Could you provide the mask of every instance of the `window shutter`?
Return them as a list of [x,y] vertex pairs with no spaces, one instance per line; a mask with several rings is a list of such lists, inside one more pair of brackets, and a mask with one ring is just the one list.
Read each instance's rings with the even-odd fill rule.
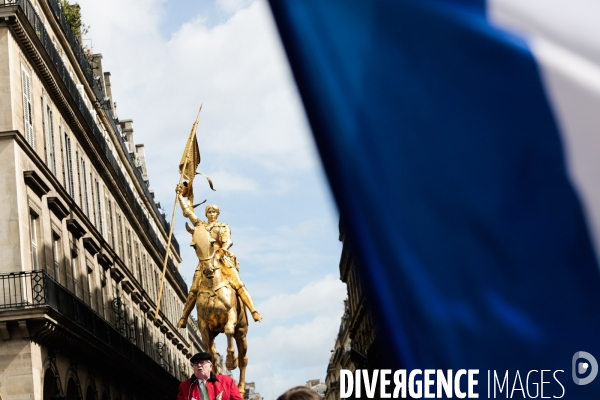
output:
[[97,212],[98,227],[101,235],[104,235],[104,231],[102,213],[103,209],[102,208],[101,197],[99,181],[95,178],[96,192],[96,198],[98,213]]
[[50,163],[50,167],[54,175],[56,175],[57,170],[56,155],[56,151],[55,138],[53,126],[53,113],[50,105],[47,105],[47,119],[49,139],[51,164]]
[[61,125],[59,125],[58,128],[58,132],[60,151],[61,160],[60,164],[62,173],[62,178],[63,186],[67,191],[70,194],[66,177],[65,165],[66,165],[64,146],[63,142],[62,129]]
[[32,112],[31,89],[31,82],[30,77],[26,70],[22,68],[22,79],[23,101],[23,105],[25,137],[28,143],[34,148],[33,121]]
[[47,131],[45,107],[46,102],[45,100],[45,96],[40,99],[42,115],[42,129],[44,141],[44,148],[45,160],[47,165],[50,165],[49,160]]
[[78,190],[79,198],[79,204],[82,209],[83,209],[83,198],[82,194],[83,192],[82,187],[80,167],[81,164],[79,158],[79,152],[80,151],[76,150],[76,160],[75,160],[77,167]]
[[71,141],[66,131],[64,133],[65,137],[66,153],[67,167],[68,181],[69,193],[73,199],[75,199],[74,184],[74,179],[72,163],[71,145]]
[[81,166],[82,170],[83,186],[81,189],[83,192],[83,205],[85,213],[85,214],[88,218],[90,217],[89,202],[88,194],[87,181],[86,163],[82,156],[81,157]]

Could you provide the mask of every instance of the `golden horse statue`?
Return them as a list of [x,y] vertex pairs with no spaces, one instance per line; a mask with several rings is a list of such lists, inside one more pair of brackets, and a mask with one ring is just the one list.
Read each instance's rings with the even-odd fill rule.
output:
[[[192,243],[199,261],[185,306],[178,327],[185,327],[189,313],[196,305],[198,316],[198,324],[202,339],[207,350],[216,361],[217,355],[214,339],[220,333],[224,333],[227,337],[227,347],[226,366],[229,371],[239,367],[240,371],[238,388],[243,397],[245,392],[245,373],[248,362],[246,336],[248,329],[248,318],[246,312],[246,305],[253,312],[254,320],[260,320],[260,315],[255,309],[251,298],[239,276],[238,265],[235,255],[219,245],[218,240],[211,236],[210,225],[202,221],[194,214],[192,205],[184,200],[184,187],[178,185],[177,190],[178,198],[184,215],[194,223],[194,227],[190,227],[186,222],[186,228],[192,235]],[[234,338],[239,355],[235,355]],[[216,362],[213,366],[213,372],[217,373]]]

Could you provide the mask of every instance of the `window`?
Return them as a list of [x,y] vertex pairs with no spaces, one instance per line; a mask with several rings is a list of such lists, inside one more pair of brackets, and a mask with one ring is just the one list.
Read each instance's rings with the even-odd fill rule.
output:
[[96,195],[95,197],[96,191],[96,184],[95,179],[92,174],[91,172],[90,175],[91,193],[93,220],[92,222],[98,229],[99,227],[97,219],[97,212]]
[[89,202],[88,196],[87,181],[86,165],[85,161],[82,156],[80,160],[81,166],[81,173],[83,186],[81,187],[80,188],[80,193],[82,192],[83,194],[82,199],[83,203],[82,206],[85,213],[88,218],[90,217]]
[[46,111],[45,108],[46,103],[45,96],[40,98],[41,109],[42,121],[42,130],[44,134],[44,158],[47,165],[48,166],[50,166],[48,150],[49,145],[47,131]]
[[61,240],[60,236],[55,233],[53,233],[52,251],[53,255],[54,275],[56,282],[61,283],[61,277],[60,264],[62,255]]
[[46,148],[46,162],[48,166],[52,173],[56,175],[56,162],[55,145],[55,141],[53,127],[53,115],[52,110],[49,104],[44,101],[45,105],[45,109],[43,113],[43,125],[45,138]]
[[101,235],[105,234],[104,233],[103,228],[102,215],[102,211],[100,193],[100,188],[98,180],[95,178],[96,199],[95,200],[97,204],[97,226],[99,230]]
[[112,248],[114,249],[115,245],[114,239],[113,222],[112,209],[112,205],[111,201],[106,194],[105,199],[106,212],[107,232],[107,237]]
[[92,269],[91,265],[88,264],[87,269],[88,267],[88,272],[87,276],[88,286],[89,304],[92,309],[95,309],[94,299],[93,292],[93,276]]
[[127,241],[126,246],[127,244],[128,267],[133,271],[134,268],[132,260],[132,256],[131,237],[131,233],[130,229],[127,229],[127,235],[126,239]]
[[158,294],[160,291],[160,287],[159,289],[160,284],[160,280],[158,272],[155,271],[155,299],[158,299]]
[[106,302],[105,291],[107,290],[106,287],[106,280],[103,280],[101,284],[102,284],[101,290],[100,291],[101,295],[102,309],[102,315],[106,320]]
[[155,296],[155,283],[153,270],[151,261],[149,261],[148,265],[149,269],[148,270],[149,290],[149,294],[151,297]]
[[30,240],[31,246],[32,266],[33,270],[40,270],[39,251],[38,247],[39,241],[38,235],[39,229],[39,219],[37,215],[30,211]]
[[135,344],[136,343],[137,345],[138,334],[139,326],[140,326],[138,317],[139,316],[135,315],[134,316],[133,322],[134,321],[133,325],[134,331],[132,332],[133,334],[133,338],[132,338]]
[[169,320],[173,319],[171,317],[172,312],[171,293],[169,288],[166,292],[166,303],[165,301],[166,309],[166,315],[168,320]]
[[78,290],[77,281],[79,276],[78,263],[78,259],[77,255],[74,255],[72,261],[72,276],[73,292],[77,297],[78,295]]
[[170,289],[169,293],[170,307],[170,314],[169,318],[172,322],[174,318],[174,298],[173,293]]
[[22,81],[23,103],[23,112],[25,136],[27,142],[34,148],[33,118],[32,110],[31,89],[31,80],[28,72],[22,67]]
[[166,309],[166,316],[168,320],[171,320],[172,309],[171,298],[170,290],[168,289],[166,292],[166,297],[165,301]]
[[67,191],[70,195],[70,193],[67,186],[67,180],[65,174],[65,156],[63,139],[62,132],[62,127],[59,125],[58,129],[58,133],[60,150],[61,162],[60,162],[62,174],[62,180],[63,186]]
[[74,199],[74,190],[73,173],[71,153],[71,141],[66,131],[64,133],[65,154],[63,158],[64,165],[63,166],[63,174],[66,175],[65,180],[65,187],[70,196]]
[[163,308],[164,308],[162,311],[164,315],[168,318],[169,312],[169,307],[168,288],[166,284],[164,288],[163,287],[163,292],[162,294],[163,296],[161,300],[161,304],[163,304]]
[[143,268],[143,280],[140,280],[141,283],[143,287],[147,287],[145,286],[144,285],[144,279],[148,284],[148,276],[147,259],[146,254],[143,254],[142,256]]
[[124,257],[123,248],[123,239],[122,220],[121,215],[117,213],[118,234],[118,252],[119,256],[123,258]]
[[76,152],[77,173],[78,182],[79,202],[80,207],[83,209],[83,201],[81,179],[80,167],[81,163],[79,160],[79,152],[77,149]]
[[139,245],[136,241],[135,246],[136,268],[136,271],[139,282],[143,285],[143,282],[141,270],[141,266],[140,253]]

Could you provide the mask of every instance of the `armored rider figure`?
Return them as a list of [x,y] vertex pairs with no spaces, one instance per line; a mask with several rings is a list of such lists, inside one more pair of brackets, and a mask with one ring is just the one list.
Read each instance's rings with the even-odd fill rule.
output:
[[[222,249],[223,251],[214,253],[217,255],[222,254],[219,261],[230,285],[234,289],[241,300],[250,311],[254,320],[258,322],[263,318],[255,308],[250,294],[241,279],[239,273],[239,265],[234,254],[229,251],[233,243],[231,239],[231,231],[228,225],[217,220],[220,213],[218,206],[213,204],[206,206],[205,212],[208,222],[201,221],[195,214],[192,202],[185,201],[187,187],[183,185],[178,185],[176,189],[177,196],[184,216],[190,219],[196,229],[206,229],[209,233],[215,250]],[[196,303],[201,281],[203,277],[200,260],[198,266],[195,272],[190,290],[183,311],[182,316],[177,325],[180,328],[185,328],[187,320]],[[195,246],[194,241],[190,245]]]

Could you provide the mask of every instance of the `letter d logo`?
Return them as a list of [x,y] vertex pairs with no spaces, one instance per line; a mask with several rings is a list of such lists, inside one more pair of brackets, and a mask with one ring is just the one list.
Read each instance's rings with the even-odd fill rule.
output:
[[[574,354],[572,361],[572,377],[575,384],[580,385],[586,385],[590,383],[594,380],[598,373],[598,364],[595,358],[590,353],[583,351],[579,351]],[[585,374],[591,365],[591,369],[588,376],[584,378],[578,378],[578,374]],[[577,361],[582,358],[588,362],[579,362]]]

